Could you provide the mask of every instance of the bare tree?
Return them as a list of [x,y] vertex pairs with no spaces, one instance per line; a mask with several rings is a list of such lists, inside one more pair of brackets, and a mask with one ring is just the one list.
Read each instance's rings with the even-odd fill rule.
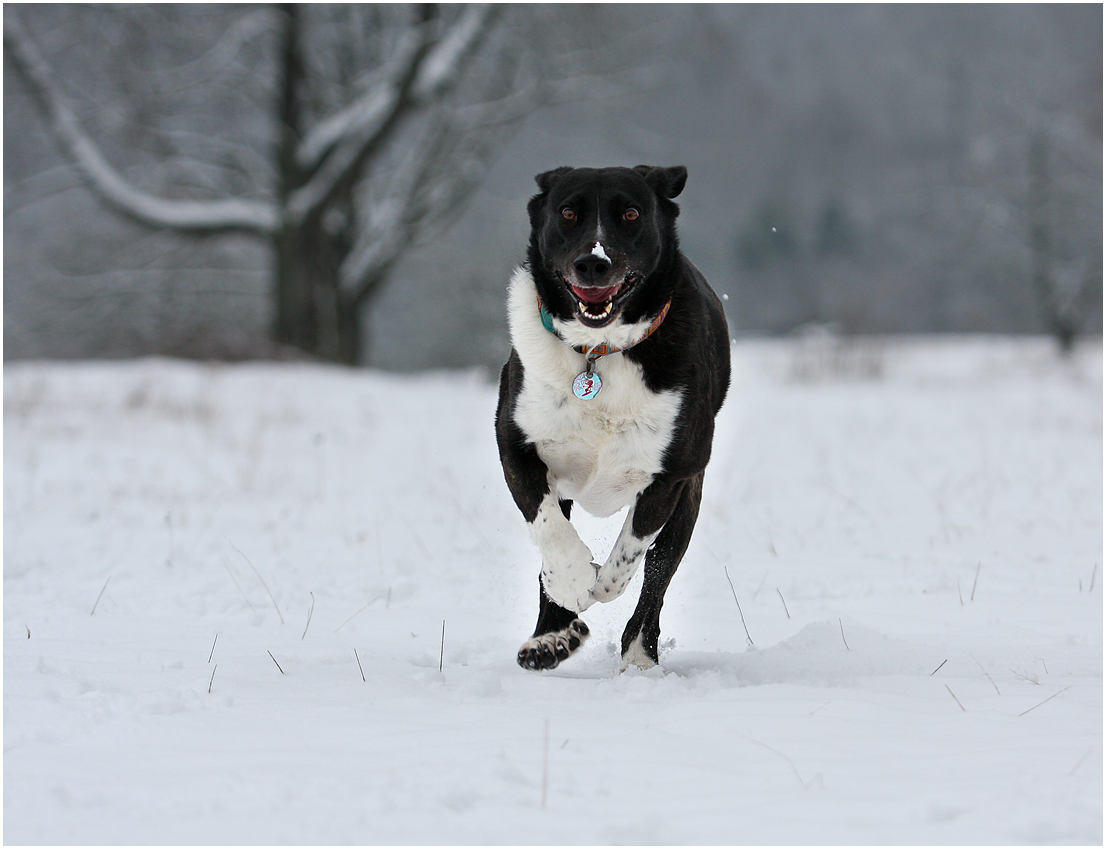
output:
[[1055,337],[1063,354],[1070,354],[1084,319],[1086,294],[1097,278],[1101,282],[1101,253],[1095,258],[1093,252],[1081,252],[1073,262],[1060,263],[1054,235],[1055,227],[1052,211],[1054,190],[1049,164],[1049,145],[1047,131],[1041,128],[1030,137],[1028,161],[1029,183],[1027,209],[1031,278],[1042,319],[1051,335]]
[[272,141],[261,154],[269,167],[255,169],[238,195],[200,199],[172,198],[140,188],[109,157],[78,118],[51,65],[21,20],[23,10],[4,9],[4,52],[41,107],[56,140],[94,194],[114,211],[146,227],[203,236],[236,233],[265,241],[272,256],[275,340],[337,362],[358,363],[365,348],[359,315],[409,248],[445,224],[481,181],[491,157],[507,132],[549,95],[556,78],[523,43],[519,20],[524,8],[492,5],[426,6],[282,6],[248,10],[201,56],[177,72],[211,77],[246,40],[260,34],[274,41],[269,114]]

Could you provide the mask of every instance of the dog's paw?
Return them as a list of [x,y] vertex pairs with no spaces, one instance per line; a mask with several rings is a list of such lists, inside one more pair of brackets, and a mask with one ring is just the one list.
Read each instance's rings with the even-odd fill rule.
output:
[[530,638],[520,649],[517,656],[519,665],[527,669],[536,670],[551,669],[567,658],[583,644],[589,634],[588,626],[580,619],[575,619],[566,628]]
[[589,560],[578,563],[563,562],[558,564],[543,563],[541,575],[542,586],[548,598],[560,606],[577,613],[583,612],[597,600],[592,597],[591,591],[595,584],[599,566]]
[[653,668],[658,665],[658,661],[650,656],[643,643],[640,633],[627,648],[622,657],[621,671],[625,672],[632,666],[644,670]]

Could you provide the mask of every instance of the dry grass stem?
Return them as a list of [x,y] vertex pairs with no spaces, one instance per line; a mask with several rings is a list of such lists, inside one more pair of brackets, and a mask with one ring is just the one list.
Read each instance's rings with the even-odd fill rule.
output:
[[94,615],[100,601],[103,596],[110,581],[112,576],[109,575],[95,602],[93,607],[89,615]]
[[214,668],[211,676],[209,680],[208,695],[212,692],[213,681],[215,674],[217,670],[218,664],[216,664]]
[[1076,771],[1083,763],[1089,757],[1095,752],[1095,748],[1092,747],[1090,750],[1083,755],[1068,774],[1073,775]]
[[255,610],[255,609],[236,578],[228,561],[223,557],[223,563],[236,587],[247,603],[251,610]]
[[770,574],[770,569],[764,573],[761,581],[758,586],[752,597],[754,603],[757,598],[762,590],[769,574]]
[[169,541],[169,553],[166,564],[169,568],[173,568],[174,548],[174,536],[173,529],[172,516],[171,511],[166,514],[166,522],[168,527]]
[[[381,596],[377,596],[357,611],[335,629],[334,633],[336,633],[340,630],[353,619],[377,601]],[[390,588],[387,594],[390,600]]]
[[788,619],[792,618],[791,617],[784,598],[781,591],[777,587],[776,590],[779,596],[783,605],[786,614]]
[[1055,698],[1063,692],[1070,688],[1070,686],[1066,686],[1040,703],[1017,715],[1019,716],[1023,716]]
[[978,580],[981,568],[981,561],[977,564],[977,568],[970,597],[970,601],[974,601],[974,598],[978,582]]
[[284,620],[276,600],[271,591],[259,572],[246,555],[231,542],[231,547],[244,559],[254,572],[269,596],[277,613],[282,625],[285,624]]
[[736,591],[728,573],[728,569],[723,563],[726,577],[729,584],[738,609],[741,620],[747,636],[748,644],[751,646],[755,646],[745,620]]
[[802,787],[806,788],[807,784],[802,778],[797,768],[794,763],[786,754],[771,746],[739,732],[736,733],[753,743],[775,754],[784,760],[788,764]]
[[939,666],[930,673],[931,677],[933,675],[943,667],[948,661],[946,658]]
[[848,644],[844,634],[843,628],[843,624],[841,619],[839,616],[839,625],[843,642],[844,642],[846,649],[852,651]]
[[212,659],[214,651],[218,638],[219,634],[216,634],[215,638],[212,645],[208,660],[207,662],[210,663]]
[[949,686],[946,683],[945,687],[955,701],[963,712],[966,712],[966,710],[960,701],[955,695]]
[[549,765],[549,719],[546,717],[544,725],[543,767],[542,786],[542,807],[544,810],[547,806],[548,779]]
[[267,652],[276,665],[281,674],[284,675],[284,671],[280,665],[272,654],[271,651],[267,651]]
[[[405,517],[408,528],[419,547],[426,558],[431,561],[434,559],[432,553],[427,546],[413,524]],[[378,552],[379,550],[379,529],[378,531]],[[384,562],[380,556],[381,562]]]
[[440,660],[439,669],[440,673],[443,669],[444,663],[444,640],[445,636],[446,620],[443,619],[441,641]]
[[367,680],[358,656],[356,649],[354,649],[355,659],[362,677],[363,681],[367,683]]
[[304,639],[310,624],[311,619],[313,614],[313,610],[315,605],[315,601],[314,597],[313,592],[310,593],[311,599],[311,603],[307,620],[303,634],[301,636],[301,640]]
[[978,660],[972,655],[972,659],[979,665],[984,674],[992,684],[995,689],[997,694],[1001,696],[1001,693],[995,682],[992,677]]

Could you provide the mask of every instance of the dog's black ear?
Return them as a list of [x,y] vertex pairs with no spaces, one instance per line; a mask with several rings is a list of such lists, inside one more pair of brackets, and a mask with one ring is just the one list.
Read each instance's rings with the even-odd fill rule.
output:
[[547,196],[551,188],[557,179],[573,169],[567,165],[536,175],[535,179],[541,192],[529,200],[527,208],[532,230],[537,231],[541,225],[542,213]]
[[562,166],[555,169],[536,175],[535,179],[542,193],[548,193],[556,179],[574,169],[567,166]]
[[686,183],[687,175],[686,166],[659,167],[640,165],[633,169],[643,176],[648,184],[658,196],[670,199],[677,197],[682,191]]

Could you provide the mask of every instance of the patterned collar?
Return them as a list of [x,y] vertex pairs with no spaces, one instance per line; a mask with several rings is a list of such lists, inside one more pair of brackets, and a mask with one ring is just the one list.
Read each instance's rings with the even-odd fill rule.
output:
[[[591,362],[598,357],[627,350],[639,344],[655,332],[665,320],[671,306],[671,300],[669,300],[653,320],[642,337],[629,345],[622,347],[614,347],[604,344],[589,349],[582,346],[574,346],[574,350],[582,354],[586,354]],[[548,331],[561,338],[554,327],[552,314],[545,308],[539,294],[537,298],[541,320],[544,328]]]

